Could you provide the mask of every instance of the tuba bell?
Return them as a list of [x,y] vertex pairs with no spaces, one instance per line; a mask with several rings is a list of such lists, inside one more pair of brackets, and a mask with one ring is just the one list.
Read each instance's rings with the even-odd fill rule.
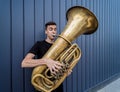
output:
[[51,74],[50,71],[47,66],[38,66],[34,68],[32,74],[31,78],[31,82],[35,89],[39,91],[46,92],[50,92],[57,88],[65,79],[67,76],[66,70],[67,71],[69,69],[73,69],[75,65],[76,65],[79,60],[81,56],[81,51],[77,44],[76,43],[72,44],[72,43],[79,35],[86,34],[90,34],[94,33],[97,29],[98,25],[98,21],[96,17],[91,11],[86,8],[79,6],[74,6],[67,10],[66,17],[68,21],[63,31],[58,37],[54,43],[43,57],[44,58],[50,58],[54,60],[58,61],[64,64],[64,67],[55,75],[56,74]]

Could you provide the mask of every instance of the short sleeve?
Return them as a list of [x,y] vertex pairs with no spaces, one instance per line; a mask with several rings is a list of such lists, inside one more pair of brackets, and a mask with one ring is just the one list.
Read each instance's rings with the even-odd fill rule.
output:
[[39,48],[39,42],[36,42],[29,51],[28,53],[32,53],[36,55],[37,55]]

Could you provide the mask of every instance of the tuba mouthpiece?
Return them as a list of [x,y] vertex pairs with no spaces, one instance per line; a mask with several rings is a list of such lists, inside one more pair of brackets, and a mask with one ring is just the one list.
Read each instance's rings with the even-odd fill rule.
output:
[[60,35],[58,34],[55,34],[51,36],[55,37],[58,37]]

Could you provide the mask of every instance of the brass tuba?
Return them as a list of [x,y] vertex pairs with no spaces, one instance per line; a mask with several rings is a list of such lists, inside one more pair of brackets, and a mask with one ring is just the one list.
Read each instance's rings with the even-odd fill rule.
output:
[[64,64],[64,65],[63,69],[59,71],[60,72],[56,74],[58,75],[51,74],[49,68],[48,70],[47,66],[40,66],[36,67],[33,69],[31,81],[33,86],[39,91],[46,92],[50,92],[55,89],[64,81],[67,76],[66,70],[67,71],[69,69],[73,69],[75,65],[76,65],[79,60],[81,56],[81,51],[77,44],[72,44],[72,43],[79,35],[84,34],[89,34],[93,33],[97,30],[98,24],[97,18],[95,16],[92,12],[85,8],[80,6],[75,6],[68,9],[66,16],[67,20],[68,20],[67,24],[64,29],[63,31],[58,37],[54,43],[51,47],[43,57],[46,58],[50,58],[58,61]]

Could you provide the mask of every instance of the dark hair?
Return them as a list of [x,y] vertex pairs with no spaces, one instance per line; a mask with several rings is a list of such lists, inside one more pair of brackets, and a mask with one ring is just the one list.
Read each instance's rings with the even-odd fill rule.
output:
[[56,23],[52,21],[50,21],[45,24],[45,29],[47,29],[47,26],[50,25],[56,25]]

